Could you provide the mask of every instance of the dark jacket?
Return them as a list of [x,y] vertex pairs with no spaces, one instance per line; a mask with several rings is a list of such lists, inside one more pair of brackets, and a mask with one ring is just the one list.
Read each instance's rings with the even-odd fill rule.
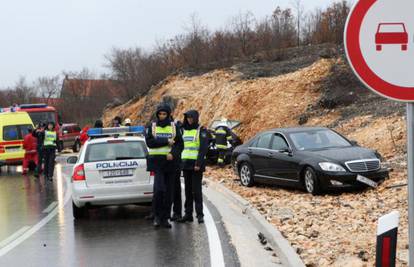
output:
[[[168,161],[165,155],[159,155],[147,156],[147,170],[150,171],[162,170],[168,172],[173,172],[180,169],[180,161],[181,155],[183,148],[183,141],[181,132],[178,126],[174,123],[176,134],[175,139],[175,144],[171,148],[171,153],[173,157],[173,161]],[[146,143],[149,148],[157,148],[169,145],[168,144],[168,138],[158,137],[154,137],[152,131],[152,121],[146,127],[145,135]],[[154,121],[157,126],[164,127],[171,125],[172,121],[170,117],[171,113],[171,109],[166,105],[162,105],[157,108],[156,114],[157,119]],[[161,111],[166,111],[168,114],[167,119],[160,121],[158,118],[158,113]]]
[[43,148],[45,133],[39,129],[35,129],[34,131],[33,129],[32,136],[34,136],[37,140],[37,149],[39,149]]
[[[200,167],[200,171],[205,172],[206,162],[205,158],[208,150],[209,142],[209,135],[207,129],[201,126],[200,131],[200,137],[199,135],[200,145],[197,160],[182,160],[182,170],[194,170],[195,165]],[[200,127],[199,122],[199,113],[195,110],[188,110],[184,115],[183,131],[188,130],[198,129]],[[188,124],[187,119],[188,116],[190,116],[194,119],[194,123],[191,125]]]
[[[228,127],[222,126],[220,126],[216,128],[215,133],[215,141],[216,145],[223,145],[227,146],[227,142],[230,141],[231,141],[232,138],[229,141],[229,137],[234,137],[233,136],[231,131]],[[221,133],[217,133],[218,130],[223,130],[226,132],[222,134]]]

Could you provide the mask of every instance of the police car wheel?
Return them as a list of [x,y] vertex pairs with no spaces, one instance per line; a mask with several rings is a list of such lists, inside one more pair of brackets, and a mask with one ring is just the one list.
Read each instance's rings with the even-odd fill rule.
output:
[[80,147],[80,143],[77,141],[76,141],[73,147],[73,152],[77,153],[78,151],[79,153]]
[[75,219],[81,219],[85,217],[87,210],[85,207],[80,208],[78,207],[72,202],[72,205],[73,215]]
[[247,163],[241,163],[239,174],[241,183],[244,186],[251,187],[253,184],[254,183],[253,178],[253,170],[249,164]]

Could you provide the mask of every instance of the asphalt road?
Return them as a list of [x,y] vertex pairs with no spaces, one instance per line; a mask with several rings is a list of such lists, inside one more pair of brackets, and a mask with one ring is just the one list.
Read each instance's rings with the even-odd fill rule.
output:
[[206,200],[206,206],[211,216],[206,216],[206,223],[200,225],[196,222],[183,224],[174,223],[172,229],[154,229],[151,222],[144,219],[151,209],[147,206],[125,206],[94,209],[89,212],[89,218],[78,221],[73,221],[70,192],[67,186],[71,167],[65,163],[65,158],[60,156],[54,182],[45,182],[43,178],[37,179],[32,176],[22,176],[18,169],[10,168],[8,173],[4,167],[0,175],[0,266],[212,266],[240,266],[237,257],[217,210]]

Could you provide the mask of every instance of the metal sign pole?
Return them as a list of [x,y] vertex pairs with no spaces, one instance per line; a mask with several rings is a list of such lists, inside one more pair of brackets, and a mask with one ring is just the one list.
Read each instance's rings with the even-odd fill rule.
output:
[[407,103],[407,157],[408,179],[408,216],[409,222],[408,220],[409,226],[409,266],[414,266],[414,154],[414,103]]

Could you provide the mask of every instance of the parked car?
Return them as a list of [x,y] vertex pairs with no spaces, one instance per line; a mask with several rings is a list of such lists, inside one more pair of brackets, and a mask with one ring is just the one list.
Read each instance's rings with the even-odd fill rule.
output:
[[59,152],[63,150],[64,149],[69,148],[73,150],[73,152],[79,152],[81,145],[80,139],[81,129],[78,124],[72,123],[68,123],[66,124],[62,124],[62,125],[59,130],[59,139],[58,150]]
[[252,186],[254,182],[260,182],[304,188],[308,193],[317,194],[327,189],[338,188],[357,187],[367,185],[374,187],[388,177],[388,170],[381,167],[381,156],[376,151],[358,146],[356,142],[350,141],[336,132],[327,128],[311,127],[295,128],[274,129],[260,133],[244,144],[236,148],[232,155],[232,164],[235,171],[240,177],[241,184],[245,186]]

